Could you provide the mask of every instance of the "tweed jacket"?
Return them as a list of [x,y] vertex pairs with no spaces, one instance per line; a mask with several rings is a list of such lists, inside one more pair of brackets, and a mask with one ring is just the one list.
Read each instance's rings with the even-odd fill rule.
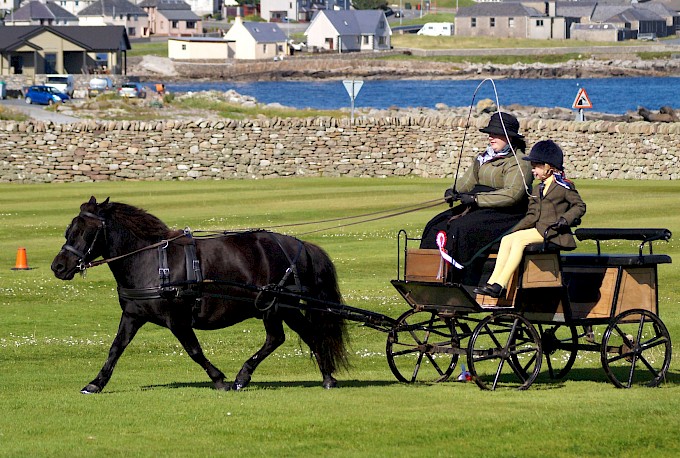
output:
[[[517,160],[512,154],[485,163],[481,165],[475,157],[472,164],[456,184],[456,191],[460,193],[470,192],[476,184],[495,188],[495,191],[481,192],[476,195],[476,201],[479,208],[509,207],[517,204],[526,199],[525,184],[529,189],[533,179],[530,162],[522,160]],[[516,158],[521,158],[524,153],[523,149],[515,148]]]
[[[535,227],[542,236],[548,227],[558,221],[560,217],[564,217],[571,227],[577,218],[581,218],[586,213],[586,205],[582,200],[573,183],[569,182],[570,190],[553,181],[545,191],[543,198],[540,198],[538,185],[536,186],[529,201],[527,213],[509,232]],[[549,241],[563,248],[575,248],[576,244],[570,229],[566,228],[558,233],[554,230],[549,230],[548,237]]]

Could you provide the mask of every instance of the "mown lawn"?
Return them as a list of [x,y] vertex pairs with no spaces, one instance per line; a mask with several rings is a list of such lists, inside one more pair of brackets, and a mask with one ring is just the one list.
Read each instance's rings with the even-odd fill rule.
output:
[[[141,330],[121,359],[103,394],[87,396],[78,392],[101,369],[120,317],[114,282],[106,266],[89,269],[86,277],[63,283],[52,275],[49,265],[63,243],[63,230],[90,195],[142,206],[174,227],[198,230],[264,227],[395,209],[440,197],[448,180],[403,179],[281,179],[250,181],[139,182],[30,185],[0,184],[0,411],[0,456],[14,457],[145,456],[460,456],[678,456],[679,448],[680,373],[673,362],[667,381],[658,388],[615,389],[606,379],[597,354],[581,354],[565,380],[551,381],[543,373],[529,390],[484,392],[471,383],[400,384],[390,372],[385,357],[385,334],[351,323],[351,369],[337,374],[341,388],[326,392],[306,350],[294,335],[255,371],[253,382],[244,392],[217,392],[168,331],[149,324]],[[345,300],[351,305],[396,317],[408,309],[388,282],[396,276],[396,233],[403,227],[415,236],[437,208],[303,236],[325,248],[336,263]],[[677,234],[680,229],[680,184],[676,182],[578,180],[577,185],[588,207],[583,227],[667,227]],[[230,379],[264,340],[262,323],[252,320],[227,329],[198,333],[206,354]],[[680,337],[680,245],[676,239],[655,245],[655,252],[670,254],[677,263],[659,267],[661,316],[674,339]],[[26,247],[31,271],[13,271],[17,247]],[[616,242],[608,248],[620,252],[637,252],[636,243]],[[289,228],[294,235],[336,223]],[[593,244],[582,243],[578,250],[593,251]]]

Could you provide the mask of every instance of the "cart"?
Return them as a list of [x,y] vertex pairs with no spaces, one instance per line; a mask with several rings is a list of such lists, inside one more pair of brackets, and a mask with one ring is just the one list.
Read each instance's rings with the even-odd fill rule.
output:
[[[476,285],[465,285],[450,281],[438,250],[427,250],[408,247],[419,239],[409,238],[404,230],[399,232],[397,278],[391,282],[411,308],[400,316],[388,333],[386,352],[389,366],[398,380],[405,382],[450,380],[462,356],[468,367],[461,367],[459,378],[472,378],[480,388],[492,390],[502,387],[526,389],[536,380],[545,362],[547,375],[553,380],[567,376],[578,356],[585,352],[597,352],[607,377],[616,387],[627,388],[637,385],[658,386],[665,378],[671,361],[671,339],[658,311],[658,265],[672,262],[670,256],[653,253],[652,243],[659,240],[668,241],[672,233],[666,229],[641,229],[582,228],[575,230],[576,239],[596,241],[596,253],[563,253],[543,243],[527,246],[523,261],[507,289],[506,295],[497,299],[473,293]],[[605,254],[601,243],[615,240],[640,241],[637,252],[629,254]],[[479,285],[485,284],[493,267],[495,253],[487,252]]]

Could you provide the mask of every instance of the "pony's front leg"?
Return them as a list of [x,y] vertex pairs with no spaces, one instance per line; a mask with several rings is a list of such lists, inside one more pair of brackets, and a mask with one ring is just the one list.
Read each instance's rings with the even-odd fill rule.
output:
[[87,394],[100,393],[111,378],[115,365],[125,349],[135,336],[137,332],[146,321],[136,319],[124,313],[123,312],[117,333],[110,348],[107,360],[95,379],[82,389],[80,393]]
[[277,348],[283,344],[285,340],[285,335],[282,321],[279,319],[266,318],[263,320],[267,334],[265,342],[261,348],[249,359],[244,364],[238,374],[232,386],[233,390],[240,390],[246,387],[250,382],[252,374],[258,365],[270,354]]
[[181,326],[171,326],[170,330],[179,341],[189,356],[204,369],[212,381],[216,390],[229,390],[228,384],[224,382],[225,375],[211,363],[205,356],[194,331],[191,327]]

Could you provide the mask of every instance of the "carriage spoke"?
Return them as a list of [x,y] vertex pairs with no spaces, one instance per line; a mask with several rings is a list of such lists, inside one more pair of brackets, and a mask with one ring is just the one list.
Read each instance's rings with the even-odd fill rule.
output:
[[671,344],[667,329],[656,315],[646,310],[633,309],[625,312],[613,319],[604,334],[602,343],[601,354],[602,363],[608,377],[617,387],[626,388],[636,385],[656,386],[663,380],[670,364]]
[[532,384],[540,370],[542,355],[538,334],[533,326],[525,318],[513,313],[487,317],[479,324],[473,333],[468,346],[468,361],[473,379],[481,388],[494,390],[503,387],[526,389]]
[[418,381],[431,382],[443,381],[449,378],[455,368],[459,355],[455,350],[458,344],[455,327],[451,319],[439,317],[436,313],[421,311],[409,310],[396,320],[395,324],[387,339],[386,352],[389,366],[395,376],[399,381],[410,383]]

